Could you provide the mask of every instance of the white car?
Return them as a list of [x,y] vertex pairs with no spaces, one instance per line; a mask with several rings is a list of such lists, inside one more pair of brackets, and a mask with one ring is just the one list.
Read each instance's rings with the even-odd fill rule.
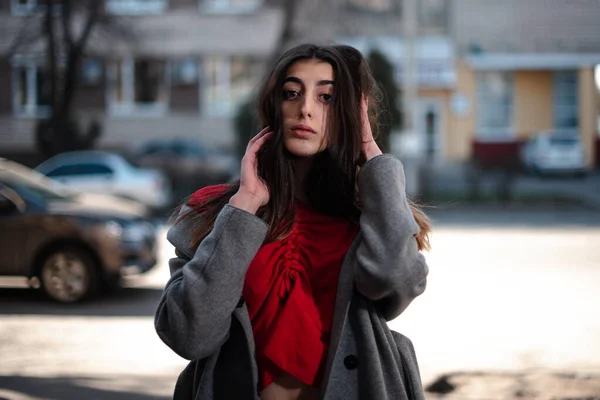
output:
[[588,169],[582,144],[579,135],[575,133],[550,132],[540,132],[528,139],[521,149],[521,160],[525,168],[529,171],[534,173],[543,175],[554,174],[574,174],[580,176],[584,176]]
[[132,165],[120,155],[110,152],[90,150],[62,153],[50,158],[34,169],[50,178],[58,181],[64,186],[85,192],[110,194],[137,201],[149,207],[160,209],[171,205],[172,196],[170,183],[162,172],[150,169],[141,169]]
[[59,194],[64,197],[82,202],[101,211],[110,211],[118,215],[122,213],[129,215],[134,215],[142,219],[150,219],[151,215],[149,207],[139,202],[130,200],[105,193],[99,193],[81,192],[75,189],[66,187],[56,180],[50,179],[44,175],[19,163],[0,157],[0,177],[9,175],[14,178],[24,182],[33,190],[54,192]]

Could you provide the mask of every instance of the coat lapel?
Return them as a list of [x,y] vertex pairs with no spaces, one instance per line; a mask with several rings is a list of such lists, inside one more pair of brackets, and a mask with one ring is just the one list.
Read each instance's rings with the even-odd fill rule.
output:
[[362,234],[360,231],[355,238],[343,262],[339,277],[330,340],[322,387],[321,388],[321,399],[325,396],[334,359],[337,352],[338,346],[347,317],[348,311],[354,288],[354,268],[357,248],[362,238]]

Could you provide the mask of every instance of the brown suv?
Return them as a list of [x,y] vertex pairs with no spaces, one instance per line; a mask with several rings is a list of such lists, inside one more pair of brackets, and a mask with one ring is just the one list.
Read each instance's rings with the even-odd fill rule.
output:
[[29,277],[31,282],[38,282],[45,293],[54,300],[67,303],[75,302],[92,295],[104,286],[117,283],[124,267],[135,266],[139,272],[146,272],[156,264],[156,236],[154,227],[133,210],[107,197],[58,190],[33,172],[18,164],[0,159],[0,275]]

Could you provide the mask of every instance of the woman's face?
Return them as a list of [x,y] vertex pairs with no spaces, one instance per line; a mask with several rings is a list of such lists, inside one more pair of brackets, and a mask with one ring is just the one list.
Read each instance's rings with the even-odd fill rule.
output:
[[326,131],[329,106],[333,94],[334,86],[333,68],[329,63],[312,59],[297,61],[289,67],[283,86],[283,102],[282,107],[284,143],[287,150],[294,155],[302,157],[310,157],[326,149],[328,144]]

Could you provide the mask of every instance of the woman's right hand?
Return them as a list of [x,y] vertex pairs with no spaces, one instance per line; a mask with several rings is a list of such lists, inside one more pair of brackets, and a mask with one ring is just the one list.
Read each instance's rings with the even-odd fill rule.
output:
[[245,153],[241,161],[240,183],[240,187],[237,193],[230,199],[229,204],[233,206],[255,214],[260,207],[268,204],[270,197],[267,185],[258,175],[257,153],[267,140],[272,136],[273,132],[271,132],[269,127],[266,127],[250,140]]

